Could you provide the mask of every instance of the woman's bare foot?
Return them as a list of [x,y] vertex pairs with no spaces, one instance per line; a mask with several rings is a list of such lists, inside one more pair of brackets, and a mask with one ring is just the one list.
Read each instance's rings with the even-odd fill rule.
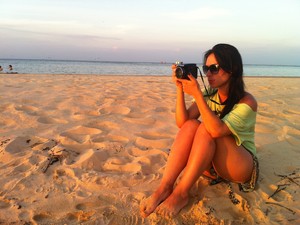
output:
[[145,218],[149,216],[150,214],[154,212],[158,205],[166,199],[171,194],[173,189],[171,188],[169,188],[159,187],[151,196],[146,199],[142,200],[140,204],[140,212],[141,216]]
[[158,206],[156,210],[157,214],[158,214],[166,218],[171,218],[177,215],[180,211],[183,208],[188,204],[189,198],[188,194],[184,194],[178,193],[173,192],[162,204]]

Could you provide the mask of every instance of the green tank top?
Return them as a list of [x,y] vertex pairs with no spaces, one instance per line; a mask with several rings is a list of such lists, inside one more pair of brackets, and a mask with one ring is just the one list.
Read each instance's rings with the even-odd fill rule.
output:
[[[248,105],[244,103],[239,103],[234,105],[233,109],[226,115],[222,119],[232,133],[238,146],[242,145],[245,148],[251,152],[256,156],[256,149],[254,139],[255,130],[256,116],[257,113]],[[207,103],[209,107],[215,114],[219,116],[225,105],[220,105],[213,102],[214,101],[220,103],[219,95],[216,93],[209,97],[205,97]],[[211,89],[208,93],[213,93],[217,91]],[[206,93],[204,90],[203,94],[206,95]],[[208,99],[214,100],[212,101]]]

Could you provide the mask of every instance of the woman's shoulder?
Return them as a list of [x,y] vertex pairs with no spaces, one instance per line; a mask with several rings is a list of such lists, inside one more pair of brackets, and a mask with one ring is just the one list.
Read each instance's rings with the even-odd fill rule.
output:
[[238,102],[240,103],[244,103],[248,105],[252,108],[252,110],[256,112],[257,110],[258,105],[256,100],[254,96],[251,94],[247,92],[246,92],[244,97]]

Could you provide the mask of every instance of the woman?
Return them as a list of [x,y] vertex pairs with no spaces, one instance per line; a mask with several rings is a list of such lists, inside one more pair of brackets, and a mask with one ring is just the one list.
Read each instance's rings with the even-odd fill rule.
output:
[[[189,75],[190,80],[176,79],[175,72],[176,66],[172,66],[173,72],[173,79],[177,87],[176,118],[177,125],[180,129],[174,141],[160,185],[154,193],[140,204],[141,216],[146,217],[155,212],[163,216],[171,217],[179,213],[181,209],[188,204],[190,190],[201,174],[216,178],[209,172],[214,171],[220,177],[226,180],[238,183],[243,191],[252,191],[256,184],[258,172],[258,165],[254,140],[254,130],[256,119],[257,103],[254,97],[244,89],[242,58],[236,48],[227,44],[218,44],[205,53],[203,70],[207,77],[210,87],[202,92],[197,81],[193,76]],[[194,103],[186,110],[184,92],[194,97]],[[175,188],[174,185],[181,172],[184,172]],[[201,122],[197,119],[201,116]]]

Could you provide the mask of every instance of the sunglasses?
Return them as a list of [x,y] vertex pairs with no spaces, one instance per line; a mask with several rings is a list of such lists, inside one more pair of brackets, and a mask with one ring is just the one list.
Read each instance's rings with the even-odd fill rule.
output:
[[207,74],[208,70],[209,72],[210,70],[211,74],[217,74],[219,72],[220,66],[217,64],[213,64],[209,66],[204,65],[203,67],[202,65],[202,67],[204,74]]

